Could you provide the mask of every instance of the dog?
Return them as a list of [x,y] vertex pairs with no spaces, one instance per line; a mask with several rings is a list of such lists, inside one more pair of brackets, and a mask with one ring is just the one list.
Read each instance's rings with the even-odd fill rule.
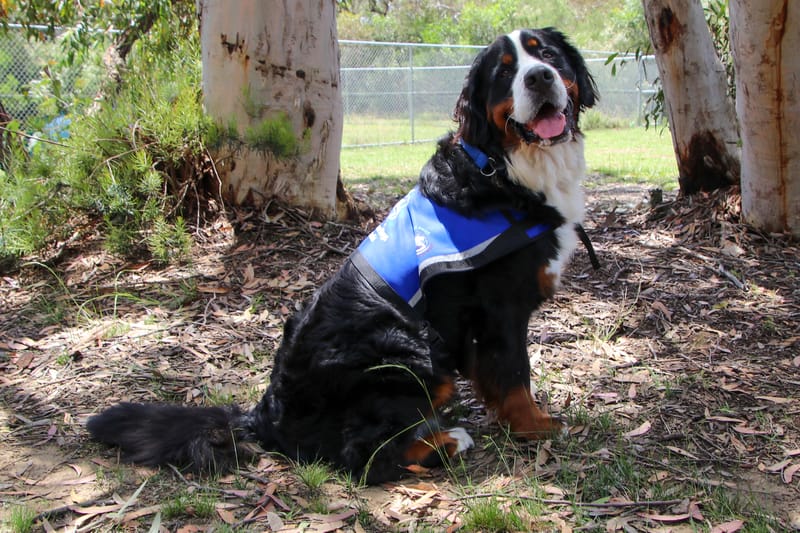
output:
[[584,204],[581,183],[585,173],[582,133],[577,125],[582,111],[596,104],[597,88],[580,54],[557,29],[546,28],[515,31],[500,37],[478,54],[468,73],[453,114],[459,127],[438,142],[436,152],[422,169],[417,185],[298,312],[287,320],[267,391],[253,409],[122,403],[91,417],[86,425],[93,439],[120,447],[125,460],[148,465],[172,464],[202,472],[223,470],[236,465],[243,442],[256,441],[262,448],[301,461],[325,460],[369,483],[385,482],[438,464],[474,445],[464,428],[444,428],[437,412],[454,397],[456,375],[470,379],[477,394],[516,438],[545,439],[563,430],[563,423],[537,407],[530,390],[530,365],[527,350],[527,327],[533,311],[554,294],[564,267],[577,245]]

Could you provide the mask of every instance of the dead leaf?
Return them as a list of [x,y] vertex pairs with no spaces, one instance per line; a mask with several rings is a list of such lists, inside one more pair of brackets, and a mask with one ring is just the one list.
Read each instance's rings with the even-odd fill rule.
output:
[[750,435],[763,435],[767,434],[767,432],[754,429],[743,425],[735,426],[731,429],[741,434]]
[[639,427],[624,434],[623,436],[627,438],[633,438],[641,436],[649,432],[651,428],[651,423],[648,421],[644,421]]
[[649,477],[647,481],[654,482],[660,482],[668,478],[670,474],[668,473],[670,472],[662,470],[656,472]]
[[666,321],[671,321],[672,314],[664,304],[657,300],[651,304],[651,308],[661,312],[663,316],[668,320]]
[[180,527],[176,530],[176,533],[195,533],[207,531],[207,526],[201,525],[192,524],[188,524]]
[[122,523],[126,523],[137,519],[142,517],[157,513],[161,510],[161,505],[155,505],[146,507],[129,512],[124,515],[121,521]]
[[266,515],[267,522],[272,532],[273,531],[279,531],[285,527],[283,522],[281,518],[274,512],[268,512]]
[[121,504],[113,504],[115,505],[82,507],[78,506],[68,506],[69,509],[74,512],[80,514],[93,514],[100,514],[117,511],[122,507]]
[[717,525],[712,527],[710,533],[733,533],[740,530],[743,527],[744,523],[741,519],[732,521]]
[[236,523],[237,521],[233,513],[225,509],[217,508],[216,510],[218,515],[225,523],[231,525]]
[[546,494],[560,498],[566,497],[566,492],[558,486],[547,484],[540,487]]
[[761,396],[756,396],[757,400],[758,399],[769,401],[778,404],[787,404],[795,401],[791,398],[781,397],[763,395]]
[[649,371],[645,370],[641,370],[636,372],[627,374],[621,373],[613,377],[613,381],[621,383],[633,383],[640,384],[647,383],[651,381],[651,377]]
[[688,507],[688,511],[685,513],[675,514],[673,515],[659,514],[639,513],[639,516],[650,520],[668,523],[675,523],[687,520],[688,519],[700,521],[705,520],[697,504],[693,502],[690,502]]
[[691,517],[689,513],[685,513],[672,515],[660,514],[638,513],[638,517],[639,516],[648,520],[657,521],[657,522],[674,523],[681,522],[687,520]]
[[699,460],[699,458],[693,454],[687,451],[677,447],[673,446],[666,446],[666,448],[673,452],[678,454],[695,460]]
[[793,480],[793,476],[800,470],[800,464],[795,464],[788,467],[782,472],[782,480],[787,484],[791,484]]
[[747,446],[741,441],[734,436],[730,434],[730,441],[732,445],[736,448],[737,452],[741,454],[746,454],[749,450]]
[[719,422],[732,423],[736,423],[742,425],[746,423],[746,421],[741,419],[723,416],[706,416],[706,420]]
[[227,294],[230,292],[230,288],[224,287],[215,286],[207,285],[198,285],[197,288],[198,292],[208,294]]
[[791,459],[786,459],[779,462],[765,467],[764,470],[771,473],[779,472],[783,470],[787,466],[791,463]]
[[16,363],[18,370],[23,370],[29,367],[33,361],[34,357],[32,353],[28,352],[21,355],[17,358]]

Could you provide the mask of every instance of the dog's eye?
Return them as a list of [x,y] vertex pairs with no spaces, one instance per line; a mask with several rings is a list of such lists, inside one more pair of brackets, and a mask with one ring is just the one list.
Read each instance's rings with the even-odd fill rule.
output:
[[503,66],[499,69],[498,73],[498,77],[503,78],[509,78],[513,77],[514,72],[511,68]]
[[541,57],[546,60],[550,60],[555,59],[556,55],[554,51],[548,48],[543,48],[540,53],[541,53]]

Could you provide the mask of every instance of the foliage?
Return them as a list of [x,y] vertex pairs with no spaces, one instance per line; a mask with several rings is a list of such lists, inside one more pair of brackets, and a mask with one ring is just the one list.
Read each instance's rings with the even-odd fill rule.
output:
[[[735,98],[735,83],[733,57],[730,44],[728,0],[704,0],[703,7],[706,20],[716,52],[726,71],[727,83],[727,93],[731,98]],[[646,127],[666,123],[666,111],[664,94],[660,82],[660,78],[656,78],[655,83],[656,92],[649,97],[645,105],[646,110],[644,116]],[[638,61],[643,54],[650,53],[652,47],[648,36],[647,41],[638,43],[634,49],[635,60]],[[608,58],[608,62],[613,61],[618,54],[613,54]],[[611,20],[620,20],[614,16]],[[639,15],[643,22],[643,14]],[[641,2],[636,2],[641,8]]]
[[609,1],[555,0],[548,2],[527,2],[523,0],[453,0],[438,2],[429,2],[422,0],[391,0],[375,1],[340,0],[337,21],[341,39],[485,45],[500,34],[521,27],[556,26],[566,31],[579,46],[610,49],[632,49],[649,43],[640,1],[626,0],[621,4]]
[[154,21],[169,19],[173,21],[172,31],[177,35],[185,37],[194,32],[195,28],[194,2],[190,0],[118,0],[113,2],[68,0],[57,2],[49,0],[6,0],[2,3],[5,16],[0,18],[0,27],[5,28],[11,23],[21,24],[26,30],[29,38],[41,40],[54,39],[59,29],[63,27],[70,27],[74,29],[64,43],[67,61],[71,63],[97,41],[96,34],[102,28],[112,28],[118,31],[119,41],[129,45],[143,34],[142,29],[150,27]]
[[728,7],[728,0],[708,0],[704,8],[705,17],[709,28],[717,55],[725,68],[727,80],[727,93],[733,99],[735,99],[735,78],[733,56],[730,41],[730,23]]
[[5,185],[0,193],[0,255],[13,256],[37,251],[48,240],[65,236],[50,233],[49,228],[59,228],[63,233],[69,230],[68,218],[80,213],[103,219],[109,249],[113,252],[129,255],[147,251],[158,261],[187,258],[190,239],[185,223],[178,217],[200,201],[198,180],[202,179],[201,167],[205,153],[204,136],[211,124],[201,109],[199,45],[196,38],[187,40],[176,37],[172,17],[158,22],[148,36],[136,45],[125,79],[91,113],[72,117],[68,138],[54,143],[37,142],[29,153],[17,153],[1,178]]
[[286,114],[282,114],[273,118],[264,119],[256,125],[248,127],[245,132],[244,139],[247,144],[256,150],[273,153],[276,157],[283,158],[292,156],[296,154],[299,148],[290,119]]

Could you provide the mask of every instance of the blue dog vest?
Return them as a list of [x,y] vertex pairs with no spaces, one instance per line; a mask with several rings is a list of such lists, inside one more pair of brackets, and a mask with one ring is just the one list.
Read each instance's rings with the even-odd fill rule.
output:
[[468,217],[435,203],[426,197],[415,187],[393,207],[385,220],[369,234],[350,258],[352,263],[382,296],[394,299],[398,297],[419,312],[423,305],[423,288],[426,282],[437,275],[449,272],[461,272],[479,268],[534,241],[551,230],[552,225],[528,220],[523,212],[511,210],[498,210],[482,214],[478,217]]

